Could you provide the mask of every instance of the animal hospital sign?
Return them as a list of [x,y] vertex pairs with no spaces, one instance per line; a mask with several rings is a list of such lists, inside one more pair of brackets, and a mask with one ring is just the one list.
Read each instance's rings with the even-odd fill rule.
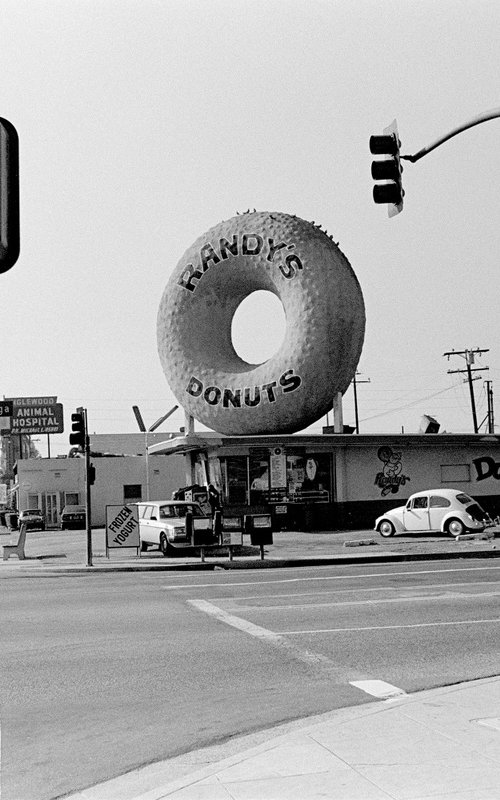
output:
[[56,402],[57,397],[27,397],[25,398],[8,398],[12,403],[12,413],[10,430],[1,431],[6,434],[49,434],[62,433],[64,429],[63,405]]

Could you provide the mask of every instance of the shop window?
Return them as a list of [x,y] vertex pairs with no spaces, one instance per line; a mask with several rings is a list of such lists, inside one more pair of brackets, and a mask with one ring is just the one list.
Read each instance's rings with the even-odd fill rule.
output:
[[469,464],[456,464],[454,465],[441,465],[441,483],[466,483],[470,482],[470,469]]
[[250,456],[249,461],[250,500],[250,504],[256,504],[268,502],[269,496],[270,481],[269,474],[269,457]]
[[78,493],[74,493],[66,492],[64,496],[64,505],[79,505],[79,495]]
[[329,502],[332,496],[331,473],[331,459],[329,454],[312,454],[308,455],[287,455],[287,491],[290,499],[299,502]]
[[38,494],[28,494],[27,498],[28,504],[27,508],[38,508],[39,506],[38,498]]
[[247,500],[247,456],[235,456],[225,458],[222,463],[223,471],[224,492],[225,502],[232,504],[246,504]]
[[130,503],[137,502],[142,500],[142,484],[135,484],[133,485],[124,485],[123,489],[124,491],[123,495],[125,504]]

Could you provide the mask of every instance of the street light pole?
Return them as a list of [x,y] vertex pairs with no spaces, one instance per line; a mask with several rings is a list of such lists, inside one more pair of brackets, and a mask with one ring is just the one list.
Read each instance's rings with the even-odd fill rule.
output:
[[145,435],[145,450],[146,472],[146,500],[149,501],[150,497],[150,479],[149,462],[148,439],[148,434],[155,431],[168,417],[178,409],[178,405],[176,405],[162,416],[147,429],[145,425],[140,411],[138,406],[133,406],[133,411],[137,421],[139,428]]

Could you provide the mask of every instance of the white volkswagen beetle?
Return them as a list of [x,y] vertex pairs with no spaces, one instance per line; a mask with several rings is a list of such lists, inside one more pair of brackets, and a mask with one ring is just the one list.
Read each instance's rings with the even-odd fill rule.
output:
[[433,489],[412,494],[404,505],[391,510],[378,517],[375,522],[375,529],[382,537],[389,537],[397,533],[424,531],[441,531],[455,537],[467,531],[480,532],[484,530],[487,525],[492,524],[492,520],[476,501],[462,491],[454,489]]

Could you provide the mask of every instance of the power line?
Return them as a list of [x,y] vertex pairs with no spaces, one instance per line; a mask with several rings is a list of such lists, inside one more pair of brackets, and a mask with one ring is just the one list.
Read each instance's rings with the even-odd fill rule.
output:
[[455,386],[451,386],[427,396],[411,402],[411,403],[406,404],[399,407],[393,408],[375,415],[365,418],[361,421],[365,422],[370,420],[406,409],[416,405],[421,402],[425,401],[456,388]]

